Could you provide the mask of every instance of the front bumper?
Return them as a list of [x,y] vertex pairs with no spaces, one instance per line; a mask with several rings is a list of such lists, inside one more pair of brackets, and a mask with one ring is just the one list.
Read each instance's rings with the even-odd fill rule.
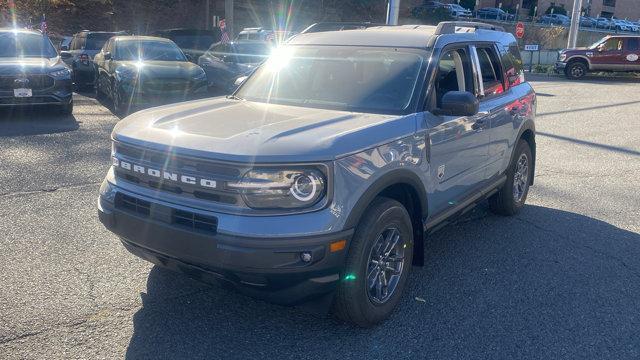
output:
[[202,82],[191,84],[183,90],[155,90],[140,88],[130,85],[123,84],[120,88],[121,94],[130,105],[136,107],[149,107],[204,98],[207,94],[207,82],[202,80]]
[[[226,234],[189,228],[172,220],[172,214],[178,209],[137,195],[132,195],[150,204],[148,213],[143,214],[117,205],[117,189],[115,194],[99,197],[99,219],[108,229],[120,237],[123,244],[131,253],[158,265],[177,271],[206,282],[223,282],[248,295],[283,305],[295,305],[332,293],[340,280],[352,231],[343,231],[325,235],[286,237],[261,237]],[[329,251],[329,243],[345,239],[348,243],[344,250],[333,252]],[[311,254],[311,261],[305,263],[300,255],[304,252]],[[194,211],[195,216],[205,216],[206,212]]]
[[563,72],[565,69],[567,65],[567,63],[558,61],[554,63],[554,69],[558,72]]
[[94,64],[91,62],[85,64],[81,62],[75,64],[73,69],[74,81],[76,85],[94,85],[96,78],[96,70]]
[[73,83],[71,79],[64,79],[62,80],[55,80],[54,85],[50,88],[39,90],[33,89],[31,97],[19,98],[14,97],[14,89],[0,89],[0,107],[17,106],[55,105],[67,105],[72,101],[73,87]]

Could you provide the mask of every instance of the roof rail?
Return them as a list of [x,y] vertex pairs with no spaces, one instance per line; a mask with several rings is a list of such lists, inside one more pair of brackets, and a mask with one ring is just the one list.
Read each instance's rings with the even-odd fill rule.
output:
[[478,22],[452,21],[446,22],[440,22],[437,27],[435,35],[448,34],[452,34],[458,32],[470,32],[470,30],[487,30],[505,32],[504,28],[501,26],[490,24]]

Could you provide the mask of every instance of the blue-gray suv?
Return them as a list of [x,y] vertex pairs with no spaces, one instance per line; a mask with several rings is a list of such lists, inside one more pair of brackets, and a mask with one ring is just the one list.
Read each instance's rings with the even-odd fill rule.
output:
[[138,112],[119,122],[113,130],[112,165],[99,191],[99,218],[105,226],[119,236],[127,250],[149,261],[205,281],[222,281],[248,294],[282,304],[327,304],[337,317],[360,326],[373,326],[388,317],[401,299],[412,265],[422,265],[424,237],[486,198],[493,212],[512,216],[523,207],[534,176],[536,150],[534,120],[537,99],[532,88],[525,80],[515,37],[491,25],[461,22],[432,26],[372,27],[368,29],[302,34],[276,49],[231,96],[158,107]]

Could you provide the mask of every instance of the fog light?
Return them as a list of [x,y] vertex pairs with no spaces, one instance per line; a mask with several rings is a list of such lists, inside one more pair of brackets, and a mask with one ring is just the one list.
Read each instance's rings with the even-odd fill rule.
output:
[[312,260],[312,256],[310,252],[302,252],[300,255],[301,260],[306,263],[310,262]]

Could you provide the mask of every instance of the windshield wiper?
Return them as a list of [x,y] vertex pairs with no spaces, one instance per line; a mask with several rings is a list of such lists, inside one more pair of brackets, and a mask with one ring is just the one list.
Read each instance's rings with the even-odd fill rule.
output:
[[235,95],[227,95],[226,97],[227,99],[238,100],[244,100],[244,99],[239,97]]

